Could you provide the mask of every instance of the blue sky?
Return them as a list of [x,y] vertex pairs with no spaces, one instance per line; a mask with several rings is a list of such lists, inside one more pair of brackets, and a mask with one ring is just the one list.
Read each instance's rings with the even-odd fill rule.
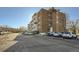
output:
[[[17,8],[11,7],[3,7],[5,8],[0,7],[0,24],[3,25],[8,25],[8,26],[16,28],[20,26],[26,26],[27,28],[27,25],[30,21],[32,16],[34,13],[39,11],[41,9],[37,7],[15,7]],[[61,9],[59,10],[68,14],[70,18],[70,20],[74,20],[79,19],[79,8],[75,7],[76,8],[72,7],[71,8],[69,7],[70,8],[66,7],[59,7],[61,8],[58,7],[57,9]]]
[[75,20],[79,19],[79,8],[77,7],[63,7],[61,8],[57,8],[59,9],[63,12],[65,12],[68,16],[70,20]]

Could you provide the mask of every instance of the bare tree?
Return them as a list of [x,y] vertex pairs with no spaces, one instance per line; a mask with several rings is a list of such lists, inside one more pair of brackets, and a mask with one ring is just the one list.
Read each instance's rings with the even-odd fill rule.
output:
[[17,29],[20,31],[26,31],[28,29],[24,26],[21,26]]
[[72,22],[72,28],[74,33],[76,33],[76,29],[79,29],[79,19],[77,20]]

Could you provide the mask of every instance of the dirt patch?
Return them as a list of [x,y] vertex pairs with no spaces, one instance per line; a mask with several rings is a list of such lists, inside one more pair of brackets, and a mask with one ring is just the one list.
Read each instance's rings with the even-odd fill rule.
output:
[[15,38],[20,34],[18,33],[12,33],[10,34],[0,35],[0,50],[1,52],[7,49],[11,46],[15,44],[16,43],[18,42],[14,40],[16,39]]

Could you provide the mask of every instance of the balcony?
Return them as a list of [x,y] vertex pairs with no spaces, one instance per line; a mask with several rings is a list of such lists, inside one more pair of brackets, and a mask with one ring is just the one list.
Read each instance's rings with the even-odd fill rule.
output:
[[34,24],[37,24],[39,22],[34,22]]

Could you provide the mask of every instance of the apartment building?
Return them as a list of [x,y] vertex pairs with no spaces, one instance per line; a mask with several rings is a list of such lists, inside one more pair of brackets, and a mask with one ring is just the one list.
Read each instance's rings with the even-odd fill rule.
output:
[[66,17],[64,13],[59,11],[60,10],[58,10],[54,8],[50,8],[47,10],[42,8],[39,12],[35,13],[32,17],[32,21],[29,23],[28,27],[29,31],[36,31],[41,33],[46,32],[64,32],[65,31],[66,23]]
[[38,24],[37,21],[38,23],[38,16],[36,12],[32,17],[32,21],[28,24],[28,30],[31,32],[38,31],[38,26],[37,28]]

